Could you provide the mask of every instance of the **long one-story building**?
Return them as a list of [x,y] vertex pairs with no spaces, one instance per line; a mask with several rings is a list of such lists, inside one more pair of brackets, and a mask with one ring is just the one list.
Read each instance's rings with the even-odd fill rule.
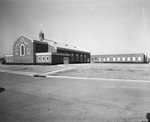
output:
[[35,40],[28,37],[24,35],[22,35],[14,42],[13,47],[13,55],[5,55],[5,62],[11,64],[9,63],[18,64],[54,64],[73,63],[90,63],[90,51],[80,48],[77,46],[75,46],[67,44],[63,44],[52,40],[48,40],[44,38],[44,33],[41,31],[39,34],[39,40]]
[[108,55],[92,55],[91,58],[91,62],[94,63],[147,63],[147,56],[145,54],[141,53],[137,54],[114,54],[110,55],[112,54]]

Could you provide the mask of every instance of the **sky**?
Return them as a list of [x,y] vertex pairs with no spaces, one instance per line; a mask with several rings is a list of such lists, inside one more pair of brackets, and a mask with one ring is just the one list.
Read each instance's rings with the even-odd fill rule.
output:
[[93,54],[121,54],[140,53],[144,53],[150,57],[150,4],[149,0],[0,0],[0,56],[4,56],[6,54],[12,54],[12,46],[14,41],[22,34],[34,39],[38,39],[38,35],[41,29],[41,24],[46,39],[50,39],[59,42],[67,43],[78,46],[90,51],[92,55]]

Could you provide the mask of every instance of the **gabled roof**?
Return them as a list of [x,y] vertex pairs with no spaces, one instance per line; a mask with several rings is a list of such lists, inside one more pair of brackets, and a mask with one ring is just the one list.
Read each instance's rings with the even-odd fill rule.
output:
[[37,39],[32,39],[22,34],[20,35],[23,36],[29,39],[33,42],[34,41],[41,43],[48,43],[50,45],[55,47],[56,48],[67,49],[77,51],[85,52],[89,52],[90,54],[90,51],[84,49],[75,45],[67,44],[59,42],[53,41],[54,40],[43,39],[43,41],[41,41]]
[[78,51],[87,52],[91,52],[89,51],[88,51],[75,45],[67,44],[59,42],[58,42],[51,40],[44,39],[43,41],[46,42],[50,45],[58,48],[67,49]]

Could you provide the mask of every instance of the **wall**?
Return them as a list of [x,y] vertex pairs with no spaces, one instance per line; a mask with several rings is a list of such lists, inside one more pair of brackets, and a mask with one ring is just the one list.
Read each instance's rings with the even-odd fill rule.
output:
[[68,61],[69,64],[70,62],[70,55],[68,54],[56,53],[52,53],[52,64],[62,64],[66,63],[66,58]]
[[66,49],[62,48],[58,48],[57,51],[57,53],[69,54],[70,56],[70,63],[89,63],[90,61],[90,53],[86,52],[79,51],[75,50]]
[[5,63],[13,63],[13,55],[5,55]]
[[48,43],[40,41],[38,41],[34,40],[34,45],[35,53],[37,53],[48,52]]
[[[22,35],[14,42],[13,49],[13,62],[16,63],[27,64],[34,63],[33,60],[34,62],[33,51],[33,40],[29,38]],[[25,46],[24,55],[21,54],[21,49],[20,49],[23,44],[24,48]]]
[[52,54],[50,53],[36,53],[36,64],[51,64],[52,62]]
[[92,55],[91,62],[96,63],[104,63],[102,62],[106,63],[109,62],[107,63],[115,62],[118,63],[116,62],[127,63],[133,63],[138,62],[136,63],[140,62],[141,62],[141,63],[145,61],[145,55],[143,54],[122,54],[118,55]]

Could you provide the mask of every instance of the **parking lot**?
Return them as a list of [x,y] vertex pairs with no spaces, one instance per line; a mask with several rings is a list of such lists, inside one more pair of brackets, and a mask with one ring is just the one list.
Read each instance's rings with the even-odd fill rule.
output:
[[[17,66],[6,66],[7,70],[15,71],[15,73],[1,72],[0,75],[0,87],[6,89],[0,93],[0,120],[7,122],[39,122],[43,121],[52,122],[78,121],[85,122],[89,121],[102,122],[137,122],[146,121],[146,113],[150,112],[150,95],[149,68],[150,68],[149,64],[94,64],[73,64],[69,65],[65,65],[55,66],[56,68],[55,70],[54,66],[38,66],[42,71],[49,77],[35,77],[21,74],[17,74],[15,69],[19,69],[27,67],[32,69],[32,73],[40,73],[38,68],[38,72],[36,72],[35,66],[22,66],[21,68],[17,68]],[[25,70],[18,70],[18,72],[29,72],[31,71]],[[70,67],[72,68],[68,70],[62,70]],[[45,73],[44,68],[46,68]],[[60,69],[57,67],[61,67]]]

